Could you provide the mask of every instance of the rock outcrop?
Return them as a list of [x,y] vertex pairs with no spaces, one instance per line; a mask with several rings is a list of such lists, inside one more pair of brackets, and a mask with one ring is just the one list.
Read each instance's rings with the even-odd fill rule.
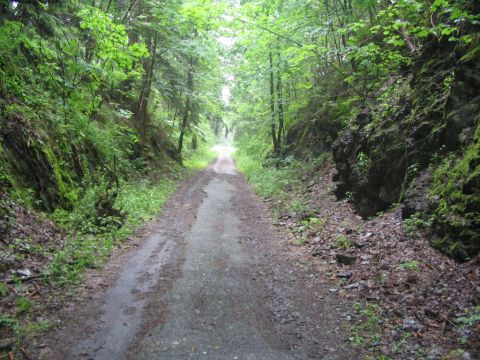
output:
[[387,209],[393,204],[403,202],[403,216],[408,217],[416,213],[423,217],[432,236],[432,243],[458,259],[466,259],[480,251],[478,232],[480,228],[479,198],[476,194],[480,193],[479,164],[479,134],[478,126],[480,110],[480,63],[478,53],[475,49],[460,49],[457,44],[446,41],[434,41],[424,46],[422,52],[414,61],[410,80],[403,79],[385,89],[394,96],[384,104],[364,110],[341,135],[333,145],[333,154],[337,169],[337,184],[336,193],[338,197],[349,197],[360,215],[368,217]]

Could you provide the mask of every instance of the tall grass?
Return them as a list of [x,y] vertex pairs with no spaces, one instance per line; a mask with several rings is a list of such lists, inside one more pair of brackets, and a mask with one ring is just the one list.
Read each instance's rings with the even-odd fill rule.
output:
[[286,198],[285,190],[290,189],[301,187],[301,178],[300,174],[301,168],[301,164],[291,156],[284,159],[276,159],[269,156],[270,149],[265,141],[252,141],[252,139],[243,138],[235,143],[238,149],[234,155],[239,171],[243,173],[252,185],[256,193],[262,196],[276,198],[282,200]]

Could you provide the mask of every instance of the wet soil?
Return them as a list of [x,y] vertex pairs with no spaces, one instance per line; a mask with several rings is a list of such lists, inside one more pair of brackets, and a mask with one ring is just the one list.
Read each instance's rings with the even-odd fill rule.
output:
[[264,205],[253,193],[243,177],[236,172],[233,160],[227,156],[220,156],[212,166],[188,180],[168,203],[161,217],[150,225],[143,235],[129,241],[126,246],[115,254],[103,270],[92,271],[87,277],[82,296],[61,311],[62,326],[50,335],[37,351],[39,359],[280,359],[348,359],[355,358],[345,340],[347,336],[341,314],[344,310],[336,295],[329,292],[328,285],[321,274],[310,267],[301,251],[290,245],[283,234],[271,227],[271,215]]

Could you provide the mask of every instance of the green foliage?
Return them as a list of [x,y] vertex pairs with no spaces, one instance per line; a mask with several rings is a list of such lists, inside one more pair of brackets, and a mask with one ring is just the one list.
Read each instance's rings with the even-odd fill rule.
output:
[[292,244],[298,246],[302,246],[306,244],[307,243],[307,239],[305,237],[301,236],[300,237],[296,237],[292,240]]
[[10,292],[9,288],[8,287],[6,283],[1,282],[0,285],[0,297],[7,297]]
[[465,314],[461,316],[457,317],[456,322],[463,326],[468,327],[472,327],[479,322],[480,322],[480,307],[476,306],[478,307],[473,307],[467,310]]
[[337,236],[335,242],[335,246],[344,250],[346,250],[350,249],[353,245],[353,244],[352,240],[347,237],[349,236],[341,235],[339,236]]
[[367,154],[366,154],[363,152],[359,152],[357,155],[357,164],[359,168],[363,170],[367,169],[370,165],[370,159]]
[[382,310],[380,306],[376,304],[365,304],[355,303],[354,308],[355,312],[359,315],[359,322],[352,327],[352,336],[350,339],[354,346],[361,347],[366,347],[374,350],[377,343],[380,342],[381,336],[381,312]]
[[309,230],[315,232],[320,232],[324,229],[325,225],[325,220],[317,217],[310,217],[302,221],[302,224]]
[[[94,7],[85,7],[76,14],[81,19],[80,28],[88,31],[88,36],[94,45],[92,49],[93,55],[102,62],[102,69],[96,69],[102,71],[110,68],[110,72],[109,77],[116,82],[124,80],[131,76],[131,71],[134,63],[147,56],[148,51],[144,43],[135,43],[130,46],[124,25],[115,23],[108,15],[101,10]],[[134,72],[133,75],[141,75],[141,72]],[[75,52],[79,49],[71,49]],[[71,43],[66,46],[72,46]]]
[[419,229],[428,229],[432,226],[433,218],[429,218],[425,215],[427,214],[419,213],[415,213],[410,217],[406,219],[403,220],[403,225],[407,235],[410,236],[414,236]]
[[22,315],[20,314],[25,314],[31,311],[32,307],[33,307],[34,303],[31,299],[28,298],[23,296],[19,296],[16,300],[17,304],[17,314]]
[[472,307],[465,310],[464,314],[456,318],[455,321],[458,325],[458,327],[463,331],[459,332],[465,334],[458,338],[459,343],[464,344],[468,343],[468,336],[467,334],[473,331],[474,333],[476,325],[480,324],[480,307],[476,306],[477,307]]
[[417,260],[412,260],[403,263],[397,266],[400,269],[407,269],[417,271],[417,272],[420,271],[420,262]]

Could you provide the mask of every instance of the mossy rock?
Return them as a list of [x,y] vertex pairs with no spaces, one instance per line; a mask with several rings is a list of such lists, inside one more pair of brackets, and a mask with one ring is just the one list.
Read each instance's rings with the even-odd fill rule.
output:
[[435,171],[432,185],[430,189],[430,195],[440,197],[438,207],[433,211],[433,219],[432,230],[433,236],[432,244],[444,252],[460,260],[465,260],[480,253],[480,126],[478,124],[473,143],[464,150],[460,152],[460,156],[446,159],[440,167]]
[[[412,76],[407,97],[400,84],[390,86],[389,91],[397,97],[389,100],[387,111],[378,111],[374,108],[367,110],[346,129],[333,145],[333,155],[337,169],[337,197],[343,197],[350,192],[353,205],[361,216],[368,217],[387,209],[394,203],[403,201],[406,190],[413,179],[447,153],[458,150],[471,142],[476,117],[480,110],[480,97],[478,93],[480,86],[480,62],[470,58],[469,62],[461,61],[462,51],[457,49],[453,43],[446,41],[433,41],[424,47],[423,51],[415,60],[412,67]],[[368,166],[359,162],[359,158],[368,159]],[[365,112],[373,115],[365,117]]]
[[27,189],[33,190],[35,199],[42,200],[36,203],[39,207],[48,211],[53,211],[57,206],[70,207],[75,200],[75,193],[73,183],[68,171],[62,166],[49,143],[47,138],[42,136],[39,132],[26,124],[19,116],[7,121],[2,128],[0,140],[2,148],[1,153],[2,163],[5,167],[9,182],[15,191],[21,194]]

